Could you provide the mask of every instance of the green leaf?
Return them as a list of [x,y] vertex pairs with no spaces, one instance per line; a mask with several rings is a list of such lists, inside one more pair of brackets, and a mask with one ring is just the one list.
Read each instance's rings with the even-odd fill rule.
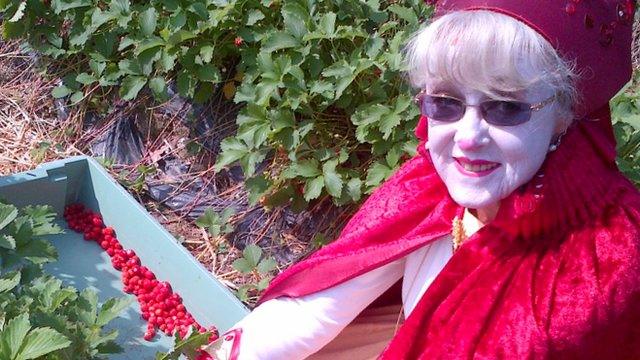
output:
[[412,25],[418,24],[418,17],[416,13],[413,9],[405,7],[396,4],[392,4],[386,9],[394,13],[401,19]]
[[236,259],[232,264],[232,267],[236,270],[240,272],[245,274],[250,273],[252,272],[254,267],[244,258],[238,258],[240,259]]
[[8,273],[7,273],[0,277],[0,293],[3,293],[9,291],[13,289],[19,284],[21,277],[21,273],[18,271],[13,271]]
[[325,162],[323,165],[323,169],[324,183],[326,187],[329,194],[334,197],[339,198],[341,195],[343,185],[343,181],[340,175],[336,171],[335,169],[339,160],[336,159]]
[[251,178],[245,181],[245,187],[249,192],[249,200],[250,204],[255,205],[258,201],[266,192],[269,188],[270,184],[266,177],[262,175],[258,175]]
[[30,328],[29,316],[27,313],[23,313],[8,321],[8,322],[3,331],[1,336],[3,344],[2,351],[5,356],[8,355],[7,359],[14,359],[16,356]]
[[104,303],[101,307],[98,313],[96,321],[96,325],[100,326],[104,326],[119,315],[125,309],[133,302],[134,298],[132,297],[124,297],[120,298],[111,298]]
[[12,236],[8,235],[0,235],[0,247],[3,248],[13,250],[16,248],[16,244],[15,240]]
[[221,148],[222,152],[219,156],[214,167],[215,171],[218,171],[224,167],[240,159],[249,153],[249,150],[245,144],[236,138],[231,137],[224,139],[221,143]]
[[276,261],[272,258],[270,257],[264,259],[258,264],[257,269],[259,273],[264,274],[268,273],[273,270],[276,269],[277,265]]
[[21,350],[17,355],[16,360],[23,360],[34,359],[44,355],[69,346],[72,343],[65,336],[54,330],[47,327],[37,328],[31,331],[26,337]]
[[374,163],[369,169],[367,173],[367,177],[365,183],[368,186],[374,187],[380,185],[387,177],[391,175],[392,169],[383,164],[379,162]]
[[167,92],[167,87],[164,78],[160,77],[155,77],[150,80],[149,81],[149,87],[152,91],[154,95],[156,98],[161,99],[165,99],[168,97]]
[[265,16],[261,11],[257,9],[252,9],[254,10],[250,10],[247,16],[247,20],[246,25],[251,26],[255,24],[259,21],[265,18]]
[[291,35],[287,33],[283,32],[274,32],[267,37],[262,43],[262,51],[270,53],[282,49],[289,48],[299,46],[298,40]]
[[307,159],[299,161],[295,164],[295,170],[297,175],[308,178],[312,177],[316,177],[321,174],[319,167],[320,167],[319,162],[315,159]]
[[57,250],[52,244],[45,240],[41,239],[31,239],[27,244],[21,247],[18,247],[17,251],[24,259],[29,261],[35,264],[40,264],[48,262],[54,262],[57,258]]
[[211,82],[220,82],[220,74],[218,69],[214,65],[210,64],[204,64],[206,65],[199,66],[196,71],[196,74],[199,80]]
[[204,44],[200,49],[200,55],[203,61],[203,62],[208,63],[212,61],[214,50],[214,46],[210,44]]
[[209,233],[213,236],[219,236],[222,224],[222,220],[219,215],[220,214],[215,213],[213,209],[207,208],[202,216],[196,219],[195,224],[200,227],[207,229]]
[[179,94],[184,97],[191,97],[194,95],[196,80],[186,71],[183,70],[178,73],[177,80],[177,86]]
[[262,255],[262,249],[258,246],[254,244],[248,244],[243,251],[243,255],[246,260],[251,264],[253,268],[257,266]]
[[26,1],[22,1],[18,6],[18,7],[11,18],[7,20],[10,22],[16,22],[20,20],[24,15],[24,11],[26,7]]
[[0,230],[4,229],[5,227],[15,220],[18,214],[18,211],[16,207],[12,205],[8,204],[4,204],[0,203]]
[[76,104],[83,100],[84,98],[84,93],[81,91],[75,91],[71,96],[69,100],[71,104]]
[[137,76],[129,75],[123,79],[120,89],[119,93],[121,98],[128,101],[132,100],[136,98],[139,92],[144,86],[148,80],[142,76]]
[[361,191],[362,181],[358,178],[351,178],[347,183],[347,192],[350,197],[356,202],[360,200],[362,192]]
[[144,35],[149,36],[153,34],[156,28],[157,24],[157,15],[156,11],[154,7],[149,7],[144,11],[139,14],[140,18],[139,19],[141,30]]
[[320,21],[318,25],[321,30],[322,30],[324,34],[328,35],[331,37],[333,37],[335,33],[336,14],[332,12],[327,12],[329,13],[324,14]]
[[269,285],[271,278],[272,277],[265,277],[259,281],[256,287],[259,291],[265,290]]
[[88,85],[98,80],[94,77],[94,76],[87,73],[82,73],[78,75],[77,75],[75,80],[84,85]]
[[309,19],[309,13],[303,6],[298,3],[294,2],[288,2],[283,6],[282,11],[282,17],[284,21],[285,27],[289,33],[295,37],[300,39],[308,32],[307,28],[307,24]]
[[95,289],[89,287],[81,291],[78,300],[78,307],[76,311],[79,320],[88,326],[94,325],[96,321],[97,311],[98,296]]
[[74,92],[75,91],[71,89],[64,85],[62,85],[55,87],[52,91],[52,96],[57,99],[65,97]]
[[324,185],[324,176],[319,176],[312,179],[307,180],[303,189],[304,195],[304,200],[309,201],[317,198],[320,196],[322,189]]

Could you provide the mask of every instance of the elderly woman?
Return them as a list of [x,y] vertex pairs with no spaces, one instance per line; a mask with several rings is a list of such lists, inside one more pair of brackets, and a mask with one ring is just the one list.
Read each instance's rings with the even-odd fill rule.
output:
[[[418,153],[368,199],[344,230],[339,239],[276,278],[254,311],[207,350],[217,358],[258,359],[361,359],[514,358],[640,359],[640,194],[617,169],[608,101],[630,78],[631,23],[634,10],[632,1],[587,1],[446,0],[438,3],[435,20],[415,36],[407,48],[410,77],[420,90],[417,99],[423,116],[416,132],[422,140]],[[397,298],[403,307],[371,305],[390,304]]]

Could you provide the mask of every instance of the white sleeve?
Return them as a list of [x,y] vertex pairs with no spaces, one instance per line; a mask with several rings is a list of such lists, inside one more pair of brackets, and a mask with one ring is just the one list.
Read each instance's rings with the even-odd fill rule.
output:
[[325,290],[299,298],[284,297],[270,300],[260,305],[233,328],[242,330],[239,336],[238,360],[271,359],[303,359],[319,350],[336,336],[367,306],[402,277],[404,269],[404,258],[381,267]]

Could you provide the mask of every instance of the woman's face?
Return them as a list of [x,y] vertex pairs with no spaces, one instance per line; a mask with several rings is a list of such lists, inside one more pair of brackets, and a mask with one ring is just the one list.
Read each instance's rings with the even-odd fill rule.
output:
[[[462,118],[454,122],[428,121],[429,149],[436,170],[446,185],[451,196],[459,204],[470,209],[483,209],[493,207],[519,187],[529,181],[536,173],[544,161],[554,134],[558,133],[560,122],[554,109],[557,104],[551,103],[540,110],[533,112],[529,121],[515,126],[498,126],[489,124],[483,119],[479,108],[475,106],[468,106]],[[467,104],[474,105],[486,100],[491,100],[488,96],[472,89],[440,83],[427,86],[427,94],[442,94],[458,98]],[[532,104],[541,102],[553,95],[552,89],[542,85],[540,88],[517,94],[504,94],[511,98]]]

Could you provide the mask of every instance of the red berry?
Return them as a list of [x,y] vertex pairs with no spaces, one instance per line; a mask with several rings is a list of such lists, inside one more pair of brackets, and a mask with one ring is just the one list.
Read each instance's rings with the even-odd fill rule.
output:
[[241,46],[244,42],[244,39],[241,37],[237,37],[234,39],[234,43],[236,47],[237,47]]

